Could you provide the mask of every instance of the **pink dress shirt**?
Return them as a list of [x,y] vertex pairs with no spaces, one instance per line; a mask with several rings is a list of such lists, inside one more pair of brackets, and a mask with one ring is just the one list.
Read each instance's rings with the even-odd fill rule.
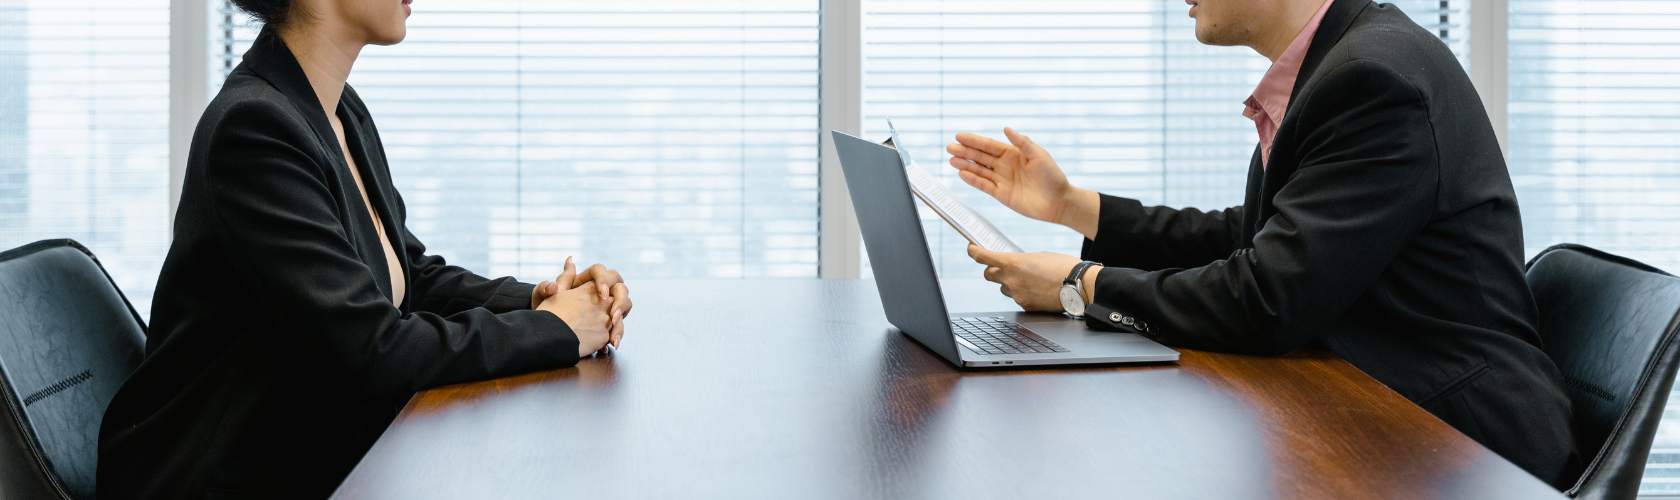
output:
[[1287,110],[1293,88],[1305,56],[1317,29],[1334,0],[1325,0],[1315,14],[1307,23],[1282,55],[1275,60],[1244,105],[1243,115],[1254,121],[1259,137],[1263,170],[1268,164],[1274,137]]

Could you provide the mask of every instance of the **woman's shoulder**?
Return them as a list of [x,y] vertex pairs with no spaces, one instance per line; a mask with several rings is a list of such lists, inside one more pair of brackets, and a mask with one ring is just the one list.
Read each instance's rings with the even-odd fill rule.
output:
[[214,137],[217,132],[225,132],[229,127],[238,128],[256,127],[272,133],[281,133],[288,129],[307,133],[309,129],[308,121],[287,96],[275,86],[252,72],[239,68],[232,72],[206,108],[200,119],[197,134],[202,137]]
[[[190,175],[203,174],[212,176],[249,171],[256,166],[286,164],[300,167],[324,163],[324,157],[313,129],[296,102],[257,74],[241,69],[232,72],[216,95],[205,109],[196,125],[189,152],[187,169]],[[285,158],[288,162],[254,162],[254,158]]]

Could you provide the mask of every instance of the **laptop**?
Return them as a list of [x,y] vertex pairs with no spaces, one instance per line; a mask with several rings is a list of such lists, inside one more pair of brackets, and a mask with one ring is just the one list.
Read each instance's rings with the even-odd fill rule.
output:
[[1088,328],[1084,321],[1057,314],[1013,312],[950,314],[947,310],[901,157],[896,149],[833,130],[833,138],[886,315],[893,326],[954,365],[966,368],[1127,363],[1176,362],[1178,352],[1134,333],[1099,331]]

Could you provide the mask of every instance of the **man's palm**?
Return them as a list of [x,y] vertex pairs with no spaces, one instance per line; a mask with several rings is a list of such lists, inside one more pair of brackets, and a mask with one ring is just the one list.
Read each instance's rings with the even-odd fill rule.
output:
[[1049,153],[1025,136],[1005,128],[1005,133],[1013,144],[1008,144],[971,133],[961,133],[957,135],[958,144],[949,145],[948,150],[953,156],[949,162],[959,170],[959,176],[968,184],[990,195],[1008,207],[1025,216],[1043,221],[1056,222],[1063,208],[1065,194],[1070,186],[1065,176]]

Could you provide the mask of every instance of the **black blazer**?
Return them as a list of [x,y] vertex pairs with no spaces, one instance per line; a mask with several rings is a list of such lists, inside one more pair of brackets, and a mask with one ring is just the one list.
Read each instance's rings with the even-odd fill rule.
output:
[[417,389],[574,365],[578,339],[554,314],[529,310],[533,286],[507,278],[488,280],[427,253],[423,244],[405,227],[406,209],[392,183],[379,136],[364,104],[347,85],[337,109],[351,153],[398,256],[409,289],[401,309],[393,305],[386,262],[372,222],[320,104],[295,58],[277,35],[265,29],[204,113],[193,137],[172,243],[157,286],[144,363],[119,391],[105,414],[100,437],[98,491],[103,498],[274,497],[322,497],[330,494]]
[[1171,345],[1239,353],[1282,354],[1310,345],[1324,346],[1494,451],[1555,486],[1565,484],[1578,471],[1570,425],[1571,405],[1561,387],[1561,373],[1539,347],[1536,307],[1523,275],[1523,242],[1517,202],[1502,155],[1480,99],[1449,48],[1394,7],[1362,0],[1335,0],[1312,39],[1266,168],[1262,168],[1258,148],[1251,162],[1245,205],[1214,212],[1143,206],[1135,200],[1103,196],[1097,238],[1084,244],[1083,257],[1110,265],[1097,277],[1091,321],[1107,328],[1139,319],[1148,324],[1148,335]]

